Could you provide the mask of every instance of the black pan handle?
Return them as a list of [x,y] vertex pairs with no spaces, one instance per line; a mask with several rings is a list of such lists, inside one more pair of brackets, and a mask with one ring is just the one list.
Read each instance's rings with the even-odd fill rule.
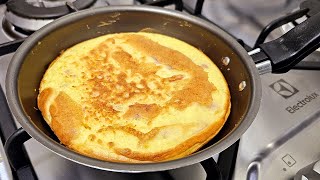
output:
[[269,42],[260,45],[259,47],[260,49],[253,50],[249,55],[251,55],[257,65],[259,71],[267,71],[264,69],[267,69],[273,73],[283,73],[287,72],[295,65],[302,60],[308,55],[320,47],[320,13],[317,13],[298,25],[288,32],[279,38]]
[[31,138],[30,136],[24,129],[20,128],[11,135],[6,142],[4,148],[9,162],[16,174],[19,180],[37,180],[37,177],[35,173],[31,163],[27,155],[24,147],[23,144]]

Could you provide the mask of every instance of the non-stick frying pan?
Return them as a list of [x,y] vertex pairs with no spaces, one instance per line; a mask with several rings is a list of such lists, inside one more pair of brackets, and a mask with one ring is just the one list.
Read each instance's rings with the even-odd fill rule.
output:
[[[261,96],[261,85],[258,71],[286,72],[295,64],[317,48],[320,44],[320,13],[316,14],[280,38],[268,43],[260,45],[260,49],[252,51],[250,57],[243,47],[233,38],[225,32],[212,24],[193,16],[166,9],[144,6],[114,6],[80,11],[63,17],[44,27],[30,36],[17,50],[9,66],[6,82],[6,89],[9,106],[13,114],[25,130],[35,139],[52,151],[70,160],[92,167],[106,170],[124,172],[142,172],[166,170],[185,166],[200,162],[222,151],[237,141],[250,125],[258,112]],[[165,162],[134,164],[107,162],[84,156],[68,149],[60,143],[43,119],[40,112],[36,110],[36,102],[40,80],[51,61],[63,50],[82,41],[105,34],[123,32],[136,32],[139,31],[150,31],[160,33],[180,39],[200,49],[220,68],[228,83],[231,93],[232,109],[229,117],[221,132],[204,147],[191,155],[180,159]],[[257,64],[257,69],[253,59]]]

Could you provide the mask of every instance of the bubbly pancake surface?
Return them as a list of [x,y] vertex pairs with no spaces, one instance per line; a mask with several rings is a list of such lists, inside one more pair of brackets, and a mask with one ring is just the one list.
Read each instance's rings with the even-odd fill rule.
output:
[[197,150],[215,136],[223,126],[230,112],[230,95],[227,84],[222,74],[210,59],[199,50],[180,40],[159,34],[138,32],[140,33],[127,33],[111,34],[88,40],[69,48],[54,60],[46,72],[41,82],[39,91],[38,104],[44,118],[61,142],[63,144],[75,151],[88,156],[108,161],[129,162],[154,162],[175,159],[189,155]]

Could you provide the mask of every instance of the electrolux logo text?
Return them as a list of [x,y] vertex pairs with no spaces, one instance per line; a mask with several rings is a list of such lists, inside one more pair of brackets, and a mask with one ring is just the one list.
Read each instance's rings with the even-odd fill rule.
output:
[[319,96],[316,92],[313,93],[309,95],[306,95],[306,97],[298,101],[294,104],[290,106],[289,106],[285,109],[290,113],[294,113],[305,106],[306,105],[310,102],[315,99]]
[[[282,79],[281,79],[268,86],[272,89],[278,94],[284,98],[287,99],[298,93],[299,91],[289,83]],[[315,92],[314,91],[313,93],[306,95],[299,100],[290,105],[285,108],[286,111],[292,114],[298,111],[307,105],[307,104],[316,99],[319,97],[319,94]]]

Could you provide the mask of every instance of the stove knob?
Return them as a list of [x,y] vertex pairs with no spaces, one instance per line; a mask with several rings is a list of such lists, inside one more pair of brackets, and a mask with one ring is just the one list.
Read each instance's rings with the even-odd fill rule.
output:
[[316,162],[313,168],[313,170],[319,174],[320,176],[320,160],[317,162]]
[[311,164],[299,170],[296,174],[294,178],[294,180],[319,180],[320,178],[320,160],[318,160],[318,161]]

